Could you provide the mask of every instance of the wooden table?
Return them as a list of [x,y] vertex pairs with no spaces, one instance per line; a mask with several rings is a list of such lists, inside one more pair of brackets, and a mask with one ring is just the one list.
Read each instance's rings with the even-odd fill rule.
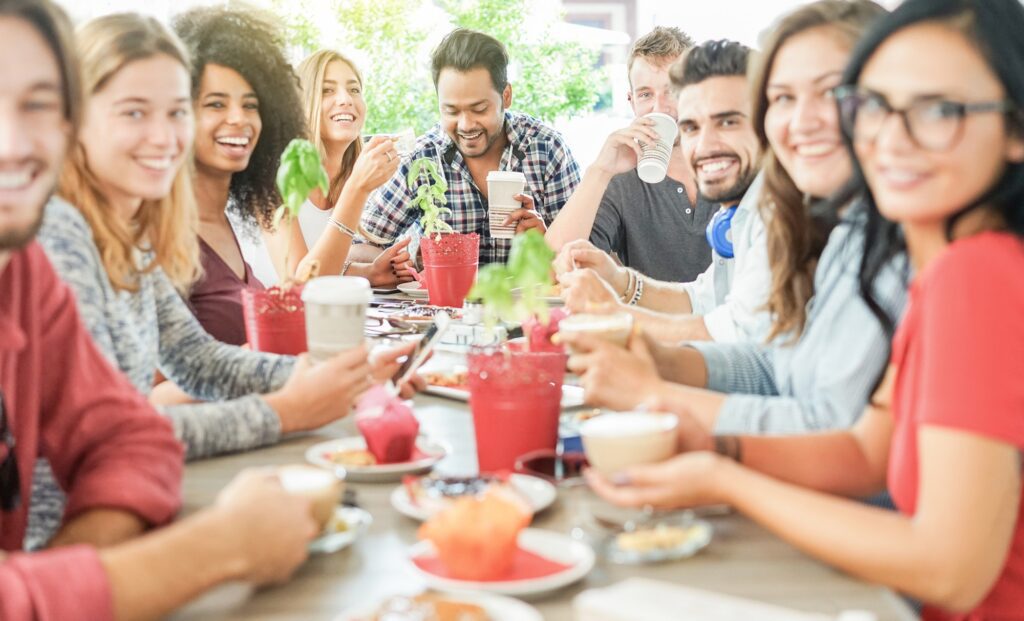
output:
[[[698,556],[684,561],[643,567],[613,565],[600,559],[591,574],[578,584],[530,602],[550,621],[571,620],[573,596],[583,589],[608,585],[632,576],[641,576],[755,599],[808,611],[833,614],[849,608],[873,611],[880,621],[914,620],[915,616],[907,605],[887,589],[857,581],[806,556],[743,517],[733,514],[710,518],[716,532],[711,545]],[[388,503],[393,484],[349,484],[357,493],[357,503],[371,513],[375,521],[366,536],[347,549],[331,555],[311,557],[288,584],[254,593],[239,585],[222,587],[176,615],[174,619],[330,620],[350,606],[374,601],[399,591],[407,592],[421,584],[406,559],[406,548],[414,542],[417,523],[397,513]],[[302,462],[305,449],[316,442],[355,433],[351,420],[344,420],[311,434],[290,439],[270,448],[192,463],[186,469],[184,488],[186,514],[212,503],[218,491],[240,470],[252,466]],[[476,471],[475,452],[470,414],[465,404],[420,394],[415,401],[422,432],[449,442],[454,450],[438,467],[444,474],[470,474]],[[534,526],[564,532],[569,531],[569,516],[561,501],[535,518]]]

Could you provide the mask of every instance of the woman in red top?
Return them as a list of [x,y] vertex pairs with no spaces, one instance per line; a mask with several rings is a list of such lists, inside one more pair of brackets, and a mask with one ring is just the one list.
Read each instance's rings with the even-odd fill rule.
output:
[[[634,468],[609,478],[588,474],[590,484],[603,497],[621,505],[670,507],[727,502],[810,554],[866,580],[884,584],[925,602],[924,619],[999,620],[1024,618],[1024,533],[1021,454],[1024,444],[1024,78],[1024,6],[1017,0],[908,0],[870,31],[853,55],[837,95],[846,138],[855,155],[860,197],[869,207],[867,251],[860,267],[862,284],[869,284],[881,265],[898,252],[907,252],[914,270],[909,307],[893,341],[892,361],[869,409],[852,430],[797,437],[710,437],[684,412],[680,412],[682,455],[660,464]],[[889,512],[836,496],[862,497],[883,490],[887,485],[900,512]]]

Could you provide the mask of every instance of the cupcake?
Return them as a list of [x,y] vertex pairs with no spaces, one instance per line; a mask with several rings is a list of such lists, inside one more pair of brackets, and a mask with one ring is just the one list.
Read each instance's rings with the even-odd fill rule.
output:
[[412,459],[419,427],[419,423],[406,403],[391,394],[381,385],[373,387],[364,394],[358,403],[355,417],[356,425],[366,442],[368,451],[373,455],[379,465],[405,462]]
[[481,581],[498,579],[509,572],[516,554],[518,535],[530,522],[532,516],[522,505],[500,494],[490,492],[478,497],[465,497],[457,499],[447,508],[437,514],[421,526],[418,533],[420,538],[431,541],[437,551],[438,557],[450,576],[455,579]]

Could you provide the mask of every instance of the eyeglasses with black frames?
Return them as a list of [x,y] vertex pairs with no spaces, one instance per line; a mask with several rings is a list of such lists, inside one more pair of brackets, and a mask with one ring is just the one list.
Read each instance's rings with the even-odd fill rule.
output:
[[872,142],[876,140],[886,122],[893,113],[899,116],[908,135],[915,145],[928,151],[944,151],[953,148],[962,137],[965,119],[968,115],[992,113],[1008,114],[1015,110],[1013,103],[1007,100],[974,102],[961,102],[949,100],[938,96],[920,98],[903,108],[894,108],[883,95],[854,85],[842,85],[832,90],[838,106],[842,130],[849,139],[856,142]]

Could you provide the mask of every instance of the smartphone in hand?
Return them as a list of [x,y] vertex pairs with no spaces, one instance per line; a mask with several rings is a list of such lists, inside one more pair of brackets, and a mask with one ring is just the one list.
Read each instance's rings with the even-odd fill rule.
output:
[[417,344],[415,348],[401,365],[394,377],[395,384],[399,385],[410,378],[413,373],[424,363],[434,347],[440,340],[450,325],[451,319],[447,313],[439,312],[423,337]]

